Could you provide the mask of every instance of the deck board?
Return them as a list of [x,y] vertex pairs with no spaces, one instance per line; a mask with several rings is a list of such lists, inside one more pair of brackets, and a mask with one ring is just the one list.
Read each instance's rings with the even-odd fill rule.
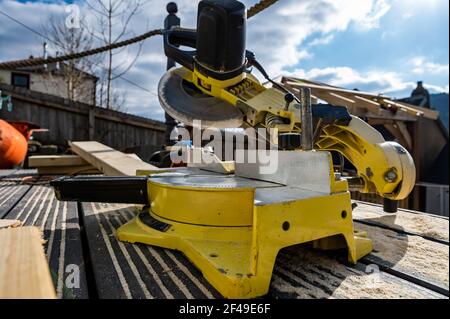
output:
[[29,176],[33,176],[36,170],[0,170],[0,190],[0,219],[7,215],[10,210],[18,203],[19,203],[25,194],[31,189],[31,185],[21,184],[17,183],[24,177]]
[[441,216],[436,216],[428,214],[402,210],[392,214],[384,213],[380,205],[357,202],[358,204],[357,208],[353,211],[353,216],[354,220],[359,220],[369,222],[397,230],[399,231],[411,233],[444,241],[449,241],[449,219]]
[[375,262],[398,271],[409,274],[427,282],[432,283],[449,291],[449,247],[446,245],[427,240],[419,236],[411,236],[385,229],[358,224],[357,229],[367,231],[369,238],[373,239],[374,250],[367,259],[370,262]]
[[323,298],[352,299],[381,298],[435,298],[440,299],[445,297],[428,289],[419,286],[381,271],[372,275],[366,265],[347,266],[328,254],[321,252],[309,250],[299,246],[283,250],[278,256],[271,285],[271,295],[276,298]]

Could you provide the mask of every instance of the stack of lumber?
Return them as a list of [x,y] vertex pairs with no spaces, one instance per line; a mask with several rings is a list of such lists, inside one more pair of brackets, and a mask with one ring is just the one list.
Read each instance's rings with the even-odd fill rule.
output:
[[126,154],[111,148],[98,142],[89,141],[87,142],[70,142],[71,149],[77,155],[30,156],[28,160],[29,167],[38,169],[38,174],[43,175],[66,175],[93,174],[103,174],[113,176],[129,176],[136,175],[136,169],[147,171],[157,170],[158,168],[144,162],[135,154]]
[[29,157],[28,162],[29,167],[37,168],[38,174],[43,175],[61,175],[68,174],[66,175],[85,174],[97,174],[101,172],[82,158],[77,155],[52,155],[50,156],[33,156]]
[[[42,234],[38,227],[8,227],[0,229],[0,299],[55,299],[56,295],[47,261],[42,244]],[[10,226],[18,225],[13,220]]]

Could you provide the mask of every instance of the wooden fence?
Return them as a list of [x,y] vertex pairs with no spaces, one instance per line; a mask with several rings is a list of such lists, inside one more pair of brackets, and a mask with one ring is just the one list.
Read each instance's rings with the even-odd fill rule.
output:
[[68,141],[94,140],[119,150],[129,150],[147,157],[148,153],[160,148],[164,142],[165,124],[161,122],[120,112],[71,101],[66,99],[4,84],[0,84],[0,89],[3,95],[8,95],[12,97],[13,108],[11,112],[4,107],[0,111],[0,118],[12,121],[26,121],[34,123],[50,131],[35,133],[36,137],[41,143],[58,145],[63,148],[68,146]]

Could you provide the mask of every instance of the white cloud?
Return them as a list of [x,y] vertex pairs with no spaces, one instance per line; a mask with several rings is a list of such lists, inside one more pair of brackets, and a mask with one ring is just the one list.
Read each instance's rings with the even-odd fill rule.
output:
[[325,45],[330,43],[334,39],[334,35],[332,34],[328,34],[330,35],[327,35],[313,39],[308,45],[310,47]]
[[328,34],[339,31],[344,31],[353,23],[360,29],[365,29],[377,26],[380,18],[390,9],[385,0],[305,0],[301,1],[293,0],[286,0],[275,4],[271,9],[248,21],[248,47],[255,52],[270,74],[278,74],[298,64],[305,55],[299,55],[299,49],[307,38],[314,34]]
[[[356,88],[365,91],[389,95],[400,96],[407,94],[416,87],[416,82],[404,80],[401,74],[384,70],[373,70],[365,72],[358,71],[349,67],[342,66],[340,67],[316,68],[308,70],[298,69],[291,73],[290,76],[307,79],[314,80],[336,86],[352,89]],[[434,93],[448,92],[448,84],[446,87],[425,83],[425,87]]]
[[363,27],[367,29],[378,28],[380,27],[379,22],[382,17],[391,9],[391,5],[385,0],[378,0],[380,1],[376,1],[371,10],[368,14],[359,21],[359,24]]
[[412,67],[412,72],[419,75],[424,74],[438,75],[443,74],[449,74],[449,64],[443,64],[435,63],[429,60],[424,57],[420,56],[421,57],[416,57],[410,60],[409,63]]
[[411,12],[404,12],[402,15],[402,19],[407,20],[413,17],[415,15]]

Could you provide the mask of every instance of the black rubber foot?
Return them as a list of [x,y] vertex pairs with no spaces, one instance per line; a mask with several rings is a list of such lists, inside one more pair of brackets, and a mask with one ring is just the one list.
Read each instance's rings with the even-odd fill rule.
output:
[[383,208],[384,212],[389,213],[396,213],[398,210],[398,201],[394,200],[392,200],[385,198],[383,202]]

